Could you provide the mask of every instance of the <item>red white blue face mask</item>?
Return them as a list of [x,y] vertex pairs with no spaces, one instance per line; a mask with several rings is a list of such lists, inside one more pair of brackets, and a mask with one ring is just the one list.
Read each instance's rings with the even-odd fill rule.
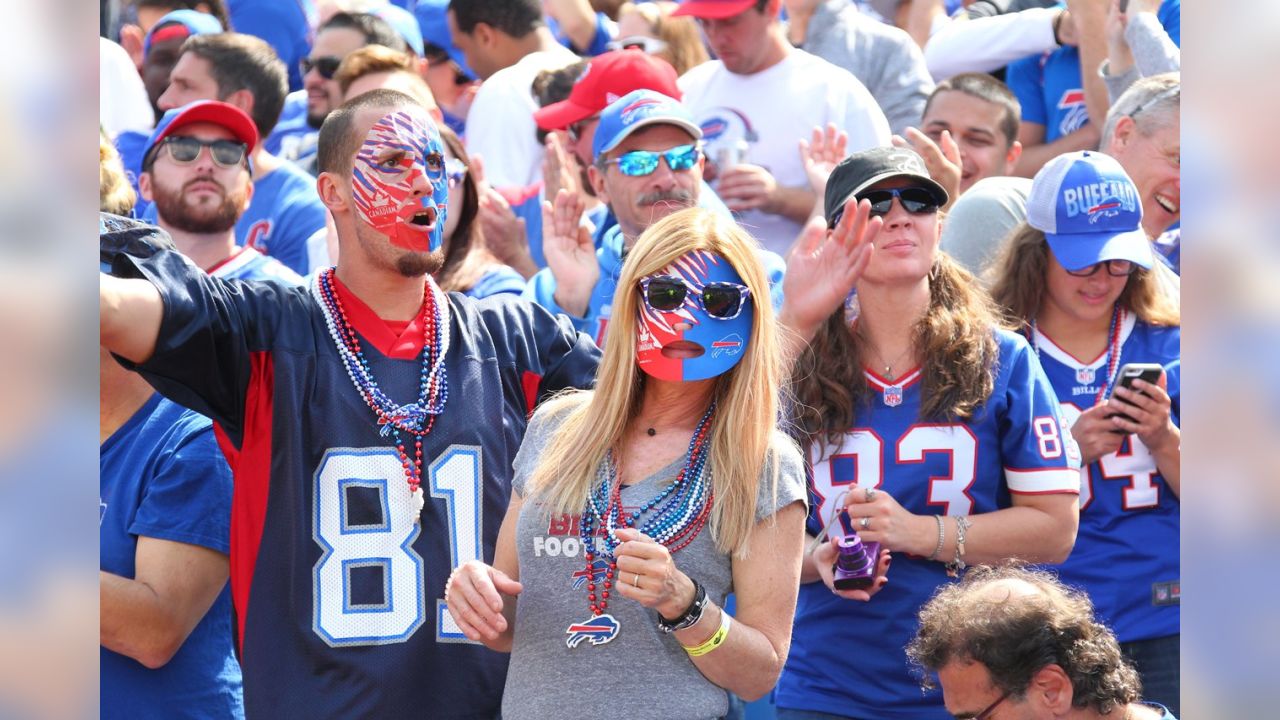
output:
[[[357,214],[398,248],[425,253],[442,247],[447,208],[448,184],[445,169],[444,147],[437,130],[428,121],[407,111],[401,110],[386,114],[372,126],[353,163],[353,193]],[[414,198],[416,186],[424,176],[430,186],[430,192],[420,198]]]
[[637,361],[641,370],[656,378],[669,381],[692,381],[715,377],[734,367],[741,359],[751,335],[755,310],[749,290],[736,270],[721,256],[703,251],[693,251],[658,273],[644,278],[640,284],[641,301],[638,308]]

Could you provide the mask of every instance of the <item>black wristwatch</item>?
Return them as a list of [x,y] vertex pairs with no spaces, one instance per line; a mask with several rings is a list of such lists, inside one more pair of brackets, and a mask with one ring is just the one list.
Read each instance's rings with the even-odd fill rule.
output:
[[692,602],[679,617],[671,621],[667,620],[658,612],[658,628],[665,633],[670,633],[690,627],[699,621],[708,603],[707,597],[704,587],[695,579],[691,579],[695,587],[695,596]]

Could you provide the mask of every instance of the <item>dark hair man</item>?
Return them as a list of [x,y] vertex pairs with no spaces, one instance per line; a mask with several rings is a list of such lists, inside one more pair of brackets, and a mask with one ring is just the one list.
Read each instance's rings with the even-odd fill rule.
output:
[[959,150],[961,165],[959,192],[963,193],[976,182],[987,177],[1012,175],[1023,148],[1017,139],[1022,111],[1018,100],[1004,83],[985,73],[963,73],[939,82],[926,103],[920,129],[936,143],[941,143],[942,131],[948,131]]

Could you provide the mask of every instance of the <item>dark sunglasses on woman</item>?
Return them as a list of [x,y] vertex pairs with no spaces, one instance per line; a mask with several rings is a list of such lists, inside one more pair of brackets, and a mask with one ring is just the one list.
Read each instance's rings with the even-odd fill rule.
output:
[[711,317],[724,320],[732,320],[739,315],[750,293],[749,288],[740,284],[728,282],[716,282],[708,283],[699,288],[692,285],[681,277],[670,275],[644,277],[640,283],[642,297],[649,308],[657,312],[673,312],[683,305],[691,292],[700,305]]
[[[868,200],[871,204],[870,217],[885,216],[890,212],[894,198],[898,199],[904,210],[909,213],[919,215],[937,213],[939,205],[932,192],[922,187],[908,187],[891,189],[866,191],[855,196],[857,201]],[[844,213],[843,206],[834,213],[828,227],[834,228],[840,221]]]

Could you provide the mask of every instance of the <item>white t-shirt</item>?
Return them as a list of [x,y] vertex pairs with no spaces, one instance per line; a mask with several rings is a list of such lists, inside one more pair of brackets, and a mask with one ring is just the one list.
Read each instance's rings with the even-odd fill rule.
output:
[[537,141],[533,112],[539,107],[531,93],[532,82],[540,71],[564,67],[580,59],[570,51],[557,45],[555,49],[530,53],[515,64],[495,73],[483,82],[470,107],[466,121],[466,141],[468,153],[482,155],[487,182],[497,188],[525,188],[541,180],[544,147]]
[[[889,144],[891,135],[888,122],[869,91],[851,73],[803,50],[791,49],[783,61],[754,75],[740,75],[729,72],[718,59],[693,68],[679,79],[684,101],[703,129],[708,159],[716,162],[722,149],[745,140],[747,149],[743,162],[767,168],[782,187],[809,187],[798,152],[798,140],[810,138],[813,128],[832,122],[849,134],[848,152],[852,152]],[[767,249],[785,256],[803,226],[785,217],[756,211],[742,212],[740,221]]]
[[127,52],[119,45],[105,38],[100,38],[100,124],[110,139],[125,131],[134,131],[145,135],[151,132],[155,119],[143,81]]

